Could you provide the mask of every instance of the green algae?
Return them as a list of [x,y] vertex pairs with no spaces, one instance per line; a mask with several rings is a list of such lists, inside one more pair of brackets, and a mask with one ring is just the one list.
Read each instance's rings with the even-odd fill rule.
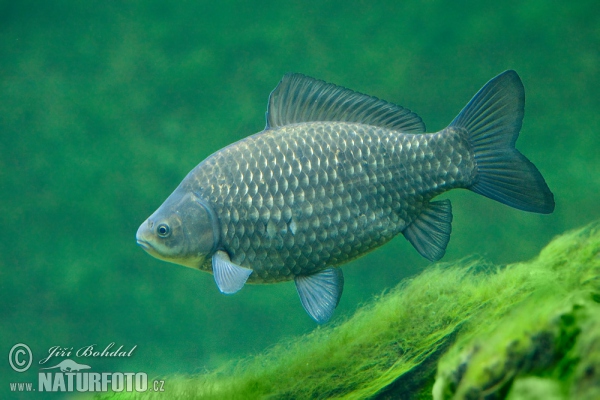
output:
[[[492,398],[529,399],[537,398],[594,399],[600,398],[600,305],[598,301],[600,290],[600,223],[594,223],[584,228],[561,236],[552,242],[532,262],[510,265],[502,275],[516,277],[520,275],[533,284],[533,289],[524,298],[510,301],[510,311],[501,316],[494,307],[481,314],[481,323],[463,332],[447,354],[440,360],[433,394],[435,399]],[[514,286],[507,288],[508,292],[520,290]]]
[[284,399],[327,398],[361,399],[365,398],[440,399],[535,399],[600,398],[600,221],[555,238],[534,260],[503,266],[494,266],[474,258],[454,263],[438,263],[428,268],[420,275],[404,282],[360,309],[350,318],[340,324],[321,327],[303,337],[279,344],[264,353],[228,364],[216,370],[193,376],[164,376],[166,395],[181,398],[225,399],[267,398]]

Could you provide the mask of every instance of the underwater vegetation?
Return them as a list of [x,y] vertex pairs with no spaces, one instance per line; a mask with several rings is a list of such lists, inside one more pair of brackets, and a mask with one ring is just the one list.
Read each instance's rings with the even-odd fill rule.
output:
[[[166,394],[180,398],[229,399],[263,398],[290,399],[318,398],[443,399],[600,399],[600,220],[556,238],[533,260],[498,267],[474,258],[454,263],[438,263],[367,304],[343,323],[318,328],[306,336],[276,345],[264,353],[225,365],[216,370],[193,376],[164,376]],[[128,398],[129,394],[119,394],[116,398]]]

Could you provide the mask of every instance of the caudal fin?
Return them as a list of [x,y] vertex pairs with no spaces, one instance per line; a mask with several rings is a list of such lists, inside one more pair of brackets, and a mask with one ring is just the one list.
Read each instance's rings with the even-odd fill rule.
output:
[[517,73],[513,69],[502,73],[491,80],[478,92],[452,122],[449,127],[466,129],[475,157],[477,168],[477,175],[473,184],[468,189],[515,208],[527,211],[547,214],[553,212],[555,205],[553,195],[539,171],[525,156],[514,148],[522,123],[524,112],[524,87]]

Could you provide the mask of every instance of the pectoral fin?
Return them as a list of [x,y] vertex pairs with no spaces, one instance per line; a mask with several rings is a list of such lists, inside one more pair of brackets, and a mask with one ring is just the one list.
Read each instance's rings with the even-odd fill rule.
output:
[[422,256],[432,261],[436,261],[443,257],[451,235],[452,210],[450,200],[446,200],[430,202],[426,208],[421,213],[403,232],[405,237],[416,249]]
[[244,285],[253,270],[239,266],[231,262],[229,255],[223,251],[217,251],[212,258],[212,264],[214,277],[219,290],[223,293],[228,294],[232,294],[240,290]]
[[341,269],[337,268],[329,268],[315,274],[306,276],[296,276],[295,281],[297,290],[302,304],[307,313],[319,324],[327,322],[331,317],[340,300],[342,294],[344,281]]

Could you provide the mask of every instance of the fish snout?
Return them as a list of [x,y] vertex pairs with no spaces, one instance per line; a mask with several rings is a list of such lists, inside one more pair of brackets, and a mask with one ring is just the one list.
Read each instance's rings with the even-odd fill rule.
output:
[[146,251],[151,250],[151,246],[148,242],[148,237],[152,234],[152,229],[154,222],[148,219],[141,224],[136,233],[136,243]]

